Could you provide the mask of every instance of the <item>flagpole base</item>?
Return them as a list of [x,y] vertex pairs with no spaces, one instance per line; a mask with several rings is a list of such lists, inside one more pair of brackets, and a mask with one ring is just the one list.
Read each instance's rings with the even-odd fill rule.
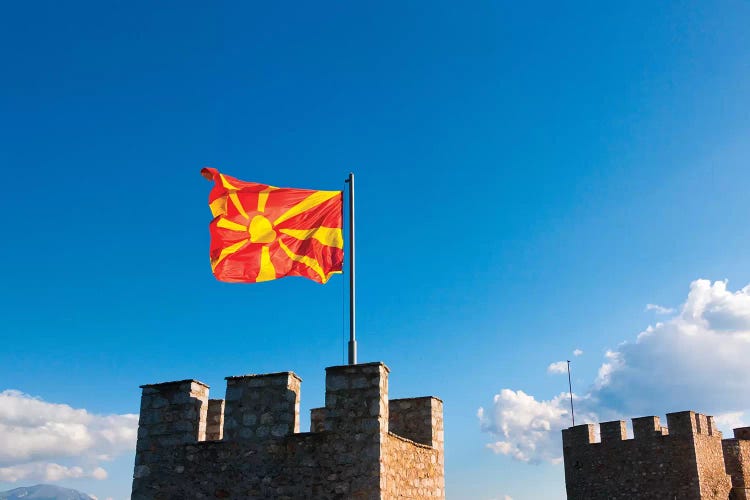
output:
[[350,340],[348,344],[348,364],[351,365],[357,364],[357,344],[356,340]]

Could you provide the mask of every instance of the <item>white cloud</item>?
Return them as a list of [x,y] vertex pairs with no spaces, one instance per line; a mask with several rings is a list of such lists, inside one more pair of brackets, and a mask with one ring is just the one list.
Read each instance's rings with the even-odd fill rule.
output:
[[558,361],[550,364],[547,368],[547,372],[551,374],[563,374],[567,373],[567,361]]
[[[696,280],[691,284],[688,296],[680,311],[668,319],[650,326],[633,339],[606,352],[605,358],[585,395],[576,398],[576,422],[587,422],[651,415],[690,409],[716,415],[719,427],[725,430],[742,425],[742,420],[750,409],[750,396],[745,389],[750,383],[746,360],[750,357],[750,286],[731,293],[723,281]],[[482,430],[499,439],[486,445],[494,451],[527,462],[558,461],[561,454],[560,430],[569,426],[564,393],[545,402],[519,391],[504,389],[494,399],[493,406],[488,412],[480,407],[479,418]]]
[[718,427],[725,435],[725,437],[731,437],[733,429],[745,426],[747,421],[744,411],[737,411],[733,412],[728,412],[715,415],[715,421]]
[[22,480],[28,480],[54,482],[65,479],[92,478],[100,480],[107,478],[107,472],[103,469],[99,467],[92,470],[86,471],[81,466],[73,466],[69,467],[53,463],[34,462],[25,464],[17,465],[6,467],[0,467],[0,482],[16,482]]
[[653,311],[657,314],[670,314],[676,311],[672,308],[670,308],[654,304],[653,304],[648,303],[645,308],[645,311]]
[[580,349],[576,349],[573,351],[573,355],[577,357],[583,355],[584,353],[584,351]]
[[98,480],[103,480],[107,478],[108,474],[106,470],[100,467],[96,467],[91,473],[92,477]]
[[[520,461],[536,463],[543,461],[558,463],[562,458],[559,437],[554,431],[570,426],[571,420],[569,409],[569,393],[562,393],[548,401],[537,401],[534,397],[523,392],[504,389],[494,397],[493,404],[489,409],[479,408],[478,415],[482,431],[489,433],[498,440],[485,445],[496,453],[508,455]],[[596,420],[595,415],[585,413],[586,402],[574,395],[574,403],[580,407],[578,411],[584,411],[580,415],[591,420]]]
[[688,297],[681,311],[669,320],[650,326],[638,335],[636,340],[624,343],[608,354],[608,360],[602,367],[606,374],[597,378],[594,396],[599,399],[602,406],[625,412],[652,412],[673,411],[692,408],[717,413],[740,411],[750,408],[750,396],[745,389],[750,381],[746,361],[750,355],[750,289],[746,287],[734,293],[726,290],[726,282],[711,282],[707,280],[696,280],[691,285]]
[[[11,482],[22,480],[56,481],[61,479],[87,477],[101,480],[107,478],[107,472],[96,463],[111,459],[120,454],[131,451],[135,448],[138,416],[133,414],[117,415],[96,415],[81,409],[75,409],[67,405],[49,403],[15,390],[0,391],[0,481]],[[73,462],[70,466],[58,465],[58,461],[66,458]]]

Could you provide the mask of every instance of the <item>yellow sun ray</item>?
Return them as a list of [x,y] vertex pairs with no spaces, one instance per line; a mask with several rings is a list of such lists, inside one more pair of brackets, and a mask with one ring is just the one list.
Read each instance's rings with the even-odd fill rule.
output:
[[213,217],[217,217],[226,213],[226,196],[222,196],[209,203],[209,207],[212,213]]
[[222,184],[226,189],[233,190],[238,190],[239,188],[231,184],[223,174],[219,174]]
[[211,262],[212,270],[215,270],[216,266],[225,258],[235,252],[242,248],[249,240],[249,238],[247,238],[227,247],[223,248],[219,256],[216,260]]
[[342,230],[338,228],[318,227],[320,228],[306,229],[279,229],[278,231],[282,233],[293,237],[299,240],[305,240],[312,238],[327,246],[343,249],[343,243]]
[[245,225],[239,224],[235,222],[229,220],[225,218],[222,218],[217,221],[217,227],[234,231],[241,232],[246,232],[249,228]]
[[235,192],[229,193],[229,197],[232,202],[240,214],[245,218],[249,220],[249,217],[241,203],[239,199],[239,198]]
[[263,245],[261,253],[261,264],[259,272],[255,282],[260,282],[272,280],[276,279],[276,275],[275,268],[271,260],[270,255],[269,247]]
[[336,196],[340,195],[341,191],[317,191],[312,194],[292,207],[273,222],[275,226],[318,205]]
[[265,208],[270,192],[279,188],[273,186],[269,186],[259,193],[258,202],[258,211],[262,213],[265,211]]
[[296,254],[287,246],[280,240],[278,240],[280,246],[290,259],[297,262],[303,263],[317,273],[320,277],[324,284],[328,278],[323,271],[319,263],[314,259],[307,256],[299,255]]

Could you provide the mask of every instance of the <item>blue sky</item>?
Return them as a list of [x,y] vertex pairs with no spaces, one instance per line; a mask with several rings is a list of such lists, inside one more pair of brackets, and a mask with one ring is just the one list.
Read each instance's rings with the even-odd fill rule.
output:
[[[7,5],[0,24],[2,53],[0,163],[3,168],[0,321],[0,389],[13,401],[39,400],[85,410],[96,417],[138,413],[139,384],[194,377],[212,385],[214,396],[223,396],[223,376],[294,369],[303,379],[303,410],[323,404],[324,367],[343,362],[344,277],[336,276],[325,287],[297,278],[246,286],[215,282],[208,263],[209,184],[198,173],[206,164],[245,180],[294,187],[341,190],[349,170],[357,175],[358,329],[361,361],[382,360],[391,367],[391,397],[433,394],[445,400],[447,493],[449,498],[564,498],[563,466],[494,451],[486,445],[515,438],[496,434],[509,415],[480,419],[503,389],[520,390],[544,402],[567,390],[564,377],[546,372],[549,363],[570,358],[574,349],[574,390],[612,403],[587,409],[593,417],[629,410],[624,393],[597,392],[597,372],[620,351],[633,368],[637,355],[617,347],[658,322],[676,321],[682,304],[706,293],[743,319],[750,273],[747,203],[750,118],[750,5],[746,2],[630,2],[626,5],[490,2],[463,4],[439,1],[290,4],[178,2],[75,2]],[[34,462],[82,468],[84,477],[102,466],[108,478],[65,478],[59,483],[117,500],[128,497],[133,458],[127,443],[109,444],[113,461],[84,460],[43,449],[29,459],[0,455],[0,472]],[[701,392],[686,390],[698,410],[737,413],[750,407],[722,404],[702,409]],[[667,412],[658,391],[632,411]],[[19,480],[0,482],[0,490],[38,481],[31,472]],[[671,317],[644,310],[648,303],[677,309]],[[692,286],[698,277],[720,282]]]

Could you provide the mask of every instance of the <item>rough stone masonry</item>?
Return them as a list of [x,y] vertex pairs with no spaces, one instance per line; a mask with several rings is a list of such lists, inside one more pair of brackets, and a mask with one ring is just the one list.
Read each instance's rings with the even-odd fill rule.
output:
[[444,499],[443,418],[442,401],[434,397],[388,400],[388,369],[383,362],[327,367],[325,407],[311,410],[311,432],[299,433],[300,378],[292,372],[227,377],[226,400],[208,399],[209,387],[195,379],[142,386],[142,395],[132,494],[132,499],[172,500],[194,498],[263,499]]
[[750,500],[750,428],[734,429],[734,438],[722,439],[722,434],[716,428],[713,417],[689,411],[667,414],[667,427],[661,427],[659,417],[650,416],[631,419],[635,439],[628,439],[625,421],[602,422],[599,426],[600,441],[596,441],[594,424],[580,425],[563,430],[563,448],[567,497],[571,500],[651,499],[656,500]]

